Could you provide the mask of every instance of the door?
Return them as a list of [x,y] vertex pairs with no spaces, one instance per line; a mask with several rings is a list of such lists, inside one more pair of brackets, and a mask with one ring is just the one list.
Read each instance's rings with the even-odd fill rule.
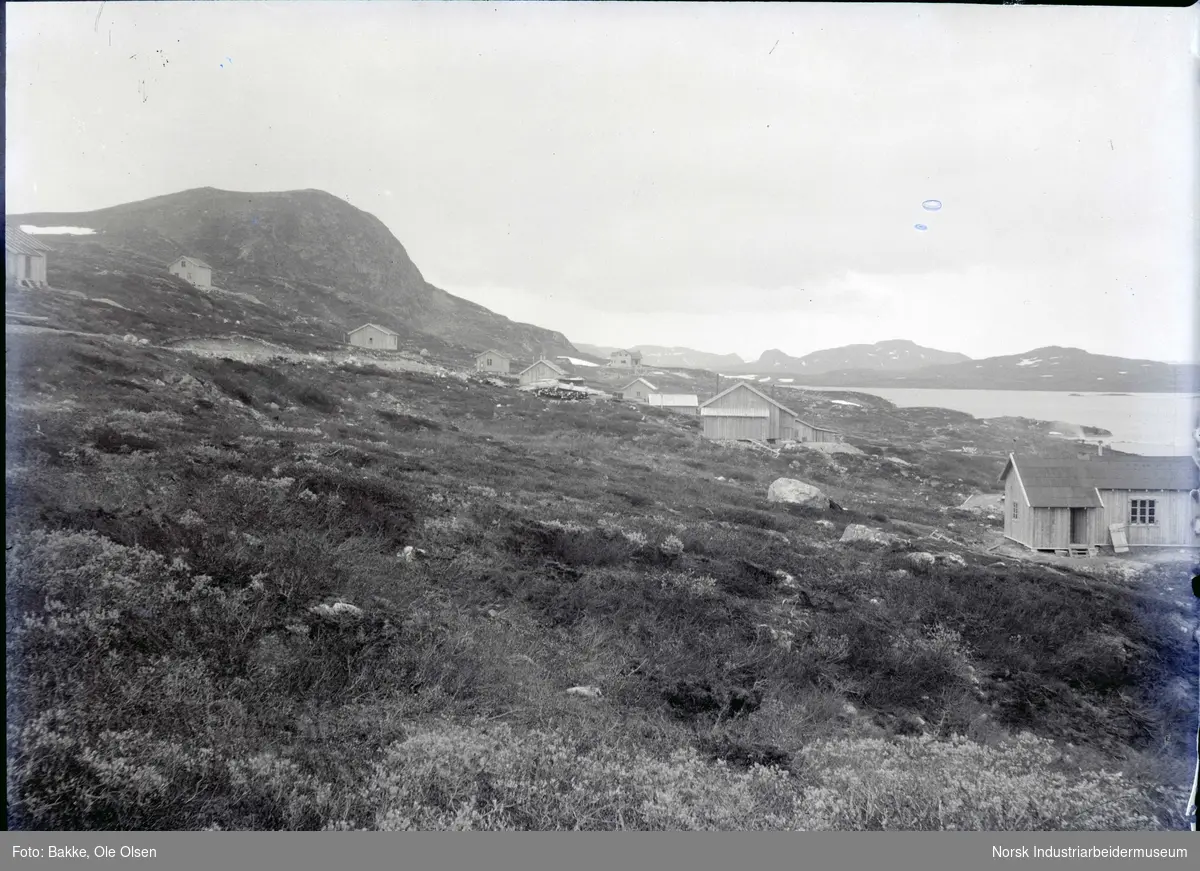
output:
[[1070,508],[1070,544],[1087,544],[1087,509],[1081,508]]

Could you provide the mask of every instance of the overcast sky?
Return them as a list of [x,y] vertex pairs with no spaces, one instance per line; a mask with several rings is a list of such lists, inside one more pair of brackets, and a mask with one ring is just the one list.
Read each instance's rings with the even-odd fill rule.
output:
[[[753,359],[769,347],[797,355],[840,344],[902,338],[979,357],[1057,344],[1154,359],[1196,358],[1197,11],[1155,9],[713,4],[180,2],[7,4],[7,211],[87,210],[201,186],[251,191],[321,188],[373,213],[390,227],[430,282],[517,319],[560,330],[574,341],[611,345],[676,344]],[[944,203],[937,213],[921,209],[931,197]]]

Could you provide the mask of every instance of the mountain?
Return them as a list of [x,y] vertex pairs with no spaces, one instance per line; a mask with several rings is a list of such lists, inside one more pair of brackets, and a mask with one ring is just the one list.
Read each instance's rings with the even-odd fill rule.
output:
[[[62,274],[71,274],[71,257],[160,264],[163,269],[182,254],[201,258],[213,267],[213,283],[222,289],[250,294],[265,304],[293,314],[331,339],[340,339],[344,331],[371,320],[403,334],[423,334],[476,351],[491,347],[521,356],[574,353],[574,346],[560,333],[512,321],[477,304],[458,298],[428,283],[401,244],[378,218],[328,193],[317,190],[247,193],[200,188],[85,213],[37,213],[5,217],[8,223],[92,228],[94,236],[41,236],[68,259]],[[51,256],[51,281],[54,285],[55,259]]]
[[[648,345],[634,345],[627,349],[642,352],[644,365],[648,366],[708,370],[722,370],[744,365],[738,354],[715,354],[684,347]],[[615,347],[579,344],[575,346],[587,354],[606,359],[611,352],[619,349]]]
[[906,371],[881,371],[862,368],[807,376],[801,371],[794,373],[812,386],[901,387],[935,387],[959,389],[985,389],[1099,392],[1191,392],[1200,389],[1200,366],[1093,354],[1077,348],[1047,346],[1026,352]]
[[932,365],[951,364],[971,360],[967,355],[927,348],[907,340],[890,340],[869,344],[856,344],[814,352],[799,358],[790,356],[779,350],[765,351],[757,362],[744,364],[733,371],[758,374],[784,372],[808,375],[847,370],[881,372],[896,372],[909,371]]

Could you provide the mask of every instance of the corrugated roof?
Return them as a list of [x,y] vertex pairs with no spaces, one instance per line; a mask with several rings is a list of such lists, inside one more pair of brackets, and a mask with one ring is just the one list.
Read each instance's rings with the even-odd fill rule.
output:
[[711,417],[736,417],[759,418],[769,418],[770,414],[769,410],[765,408],[713,408],[700,405],[699,410],[701,415]]
[[1035,507],[1100,507],[1101,503],[1097,490],[1193,490],[1200,486],[1200,471],[1190,457],[1176,456],[1144,457],[1094,456],[1083,459],[1051,459],[1013,456],[1006,465],[1001,480],[1015,466],[1031,505]]
[[196,265],[203,268],[212,269],[210,265],[196,257],[189,255],[183,255],[174,262],[177,263],[183,260],[188,260],[192,262]]
[[38,255],[51,250],[48,246],[16,227],[5,224],[5,247],[7,252],[26,255]]
[[699,405],[698,395],[682,394],[650,394],[648,398],[650,405],[689,407],[695,407]]

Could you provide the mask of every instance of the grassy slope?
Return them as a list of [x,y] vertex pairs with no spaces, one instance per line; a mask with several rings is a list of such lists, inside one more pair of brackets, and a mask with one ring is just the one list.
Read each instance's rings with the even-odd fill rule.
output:
[[[10,826],[35,829],[366,828],[1110,828],[1167,826],[1190,770],[1171,766],[1194,720],[1195,694],[1177,691],[1191,654],[1170,603],[1115,582],[965,553],[966,565],[913,566],[901,546],[878,551],[836,544],[844,524],[857,521],[911,535],[946,523],[963,490],[991,486],[996,460],[947,454],[908,411],[900,445],[832,459],[805,451],[776,459],[700,441],[695,422],[610,402],[554,403],[487,384],[353,367],[241,364],[80,337],[42,334],[22,337],[7,361],[6,517]],[[822,486],[845,510],[823,516],[766,503],[767,484],[784,474]],[[984,444],[993,434],[956,417],[954,432]],[[349,601],[360,613],[318,615],[314,605]],[[578,684],[601,687],[599,701],[564,693]],[[964,538],[981,522],[953,513]],[[426,552],[410,563],[399,555],[408,544]]]

